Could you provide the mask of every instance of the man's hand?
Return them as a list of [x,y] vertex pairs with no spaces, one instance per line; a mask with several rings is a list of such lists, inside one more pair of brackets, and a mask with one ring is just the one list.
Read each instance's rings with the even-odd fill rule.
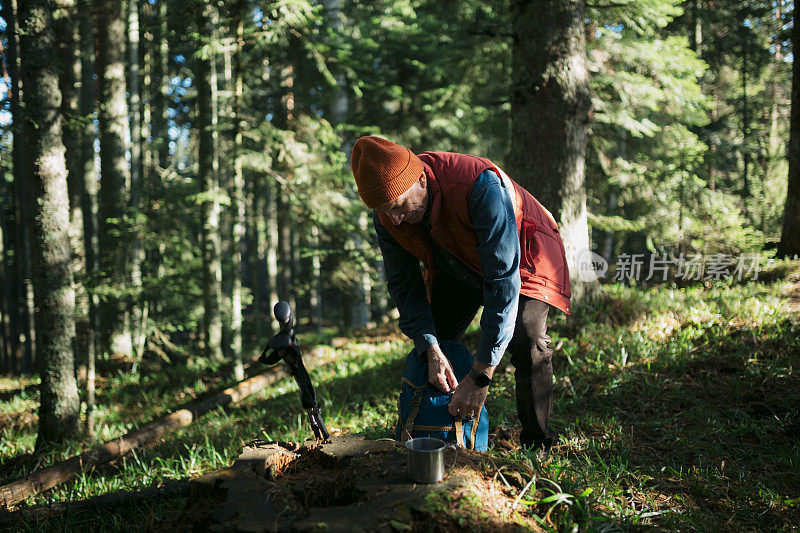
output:
[[[486,399],[488,391],[488,387],[478,387],[473,378],[466,376],[458,385],[451,399],[449,406],[449,413],[453,416],[459,416],[463,418],[468,418],[476,416],[480,411]],[[477,372],[486,372],[490,377],[493,375],[495,367],[476,362],[472,368]]]
[[437,344],[427,349],[425,353],[428,361],[428,381],[438,389],[444,392],[452,392],[458,385],[452,366]]
[[478,414],[486,399],[488,391],[488,387],[478,387],[472,378],[466,377],[458,385],[451,399],[449,406],[449,413],[455,417],[469,418]]

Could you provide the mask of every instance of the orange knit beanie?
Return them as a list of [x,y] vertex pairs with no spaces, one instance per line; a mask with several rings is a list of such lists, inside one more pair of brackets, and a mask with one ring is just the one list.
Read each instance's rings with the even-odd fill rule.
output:
[[373,136],[366,136],[358,139],[354,145],[351,158],[351,165],[360,197],[369,208],[376,208],[390,202],[403,194],[417,181],[424,171],[423,162],[410,150],[384,139]]

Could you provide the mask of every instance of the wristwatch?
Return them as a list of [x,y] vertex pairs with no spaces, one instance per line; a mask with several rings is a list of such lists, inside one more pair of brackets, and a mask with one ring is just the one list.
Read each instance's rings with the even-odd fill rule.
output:
[[487,373],[483,372],[478,373],[473,367],[469,372],[469,376],[473,379],[477,386],[482,388],[487,387],[491,384],[492,380]]

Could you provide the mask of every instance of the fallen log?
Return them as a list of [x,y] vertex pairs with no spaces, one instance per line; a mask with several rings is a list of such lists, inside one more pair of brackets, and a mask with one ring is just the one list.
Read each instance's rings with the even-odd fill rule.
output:
[[6,511],[0,510],[0,526],[11,526],[21,524],[26,524],[31,527],[31,521],[40,521],[56,517],[68,512],[89,511],[95,510],[99,507],[113,507],[168,496],[183,494],[191,489],[190,481],[183,480],[156,487],[150,487],[137,491],[119,491],[92,497],[84,500],[55,503],[42,506],[21,509],[14,511]]
[[134,430],[120,437],[93,449],[36,472],[25,478],[0,487],[0,504],[9,509],[29,496],[48,490],[80,473],[109,462],[143,445],[153,441],[169,431],[186,426],[207,412],[218,407],[235,403],[288,375],[280,366],[269,371],[241,382],[236,385],[159,419],[142,428]]

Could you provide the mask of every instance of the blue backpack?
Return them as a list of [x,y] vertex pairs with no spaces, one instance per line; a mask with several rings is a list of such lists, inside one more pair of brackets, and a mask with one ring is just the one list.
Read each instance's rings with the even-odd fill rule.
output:
[[[452,393],[441,392],[428,382],[428,368],[426,356],[420,356],[414,348],[407,357],[402,379],[402,389],[399,399],[399,417],[396,429],[396,439],[402,442],[418,437],[434,437],[449,442],[457,442],[461,447],[483,451],[488,449],[489,418],[485,405],[475,419],[456,418],[449,414],[448,408]],[[440,348],[452,365],[456,378],[460,381],[466,377],[474,361],[472,354],[460,343],[449,341],[440,341]]]

